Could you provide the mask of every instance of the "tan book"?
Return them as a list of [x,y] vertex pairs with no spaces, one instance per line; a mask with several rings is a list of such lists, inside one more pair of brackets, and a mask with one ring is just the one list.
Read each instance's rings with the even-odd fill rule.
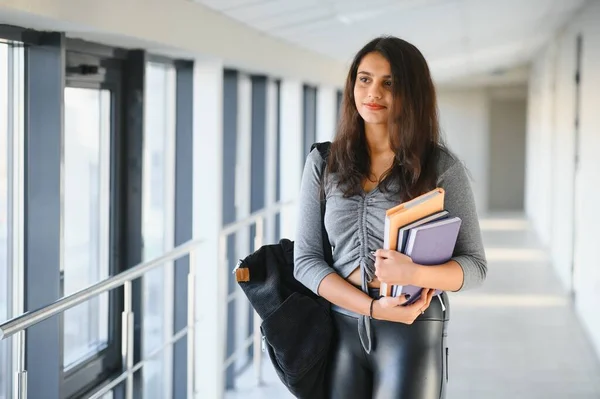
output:
[[[399,229],[427,216],[440,212],[444,210],[444,197],[445,193],[444,189],[439,187],[431,191],[406,202],[400,204],[386,211],[383,249],[391,250],[389,249],[398,250],[398,233]],[[380,293],[383,296],[391,296],[392,286],[381,282]]]

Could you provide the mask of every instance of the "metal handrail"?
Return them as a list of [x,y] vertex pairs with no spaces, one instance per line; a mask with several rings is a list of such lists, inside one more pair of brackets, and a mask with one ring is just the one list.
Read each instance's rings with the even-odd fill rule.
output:
[[[274,204],[245,218],[227,225],[221,231],[219,237],[219,258],[221,262],[218,269],[224,274],[227,270],[227,237],[232,234],[237,232],[242,229],[255,225],[255,229],[254,246],[255,250],[261,247],[264,241],[265,218],[280,213],[284,208],[292,206],[295,201],[291,200]],[[262,336],[260,326],[262,321],[256,310],[253,313],[253,331],[245,340],[242,348],[239,348],[224,361],[223,368],[223,372],[240,357],[244,354],[249,347],[253,344],[253,365],[256,381],[258,385],[263,385],[262,374],[262,360],[263,356],[262,343]],[[235,298],[236,294],[230,295],[226,294],[228,292],[226,275],[221,277],[222,285],[223,283],[222,291],[227,295],[227,299],[226,303],[229,304],[231,298]],[[228,306],[224,306],[221,310],[224,318],[227,319]]]
[[[94,297],[123,286],[124,290],[124,303],[122,333],[122,357],[124,373],[116,379],[120,382],[126,379],[126,398],[133,398],[133,373],[144,365],[143,361],[134,365],[133,356],[133,336],[134,326],[132,281],[142,276],[151,270],[189,254],[188,289],[188,315],[187,326],[171,338],[173,342],[179,340],[186,333],[188,341],[188,370],[187,387],[188,397],[192,397],[195,392],[195,363],[193,357],[195,353],[195,276],[195,251],[205,240],[196,239],[187,241],[166,253],[152,260],[141,263],[127,270],[60,299],[51,304],[0,323],[0,341],[16,335],[18,352],[17,363],[16,398],[27,399],[27,372],[25,368],[26,339],[25,330],[35,324],[64,312]],[[269,207],[251,214],[245,218],[227,225],[220,230],[219,239],[220,262],[226,263],[226,236],[255,224],[255,248],[262,246],[265,218],[280,213],[282,209],[293,204],[293,200],[270,205]],[[257,379],[261,381],[260,366],[261,360],[259,318],[255,311],[255,329],[251,336],[254,343],[255,364]],[[227,284],[227,276],[221,276],[222,283]],[[226,272],[225,264],[221,264],[220,270]],[[105,392],[107,387],[100,391]]]
[[25,367],[26,345],[26,329],[50,317],[57,315],[70,309],[85,301],[119,287],[124,286],[124,305],[122,315],[122,343],[121,352],[122,362],[126,377],[126,398],[131,399],[133,395],[133,374],[134,360],[133,356],[134,332],[133,295],[132,282],[149,271],[165,264],[176,260],[189,253],[188,288],[187,341],[188,347],[188,363],[187,396],[192,398],[195,391],[195,369],[192,357],[195,352],[195,271],[196,265],[194,254],[196,248],[204,242],[198,239],[189,241],[152,260],[137,265],[128,270],[72,294],[64,297],[51,304],[36,310],[27,312],[19,316],[0,324],[0,340],[16,334],[18,353],[17,360],[16,399],[27,399],[27,371]]
[[54,316],[72,308],[79,304],[99,295],[124,285],[126,282],[134,280],[142,276],[149,271],[168,262],[174,261],[187,254],[192,250],[202,244],[203,240],[190,240],[185,243],[166,253],[150,261],[142,263],[132,268],[106,279],[60,299],[51,304],[36,310],[27,312],[19,316],[0,324],[0,340],[6,339],[18,332],[28,328],[50,317]]
[[221,229],[220,233],[220,237],[224,237],[236,232],[242,228],[250,226],[261,220],[267,216],[271,216],[280,212],[285,208],[290,206],[294,204],[294,201],[287,201],[285,202],[279,202],[272,205],[267,208],[257,211],[248,216],[244,218],[226,225]]

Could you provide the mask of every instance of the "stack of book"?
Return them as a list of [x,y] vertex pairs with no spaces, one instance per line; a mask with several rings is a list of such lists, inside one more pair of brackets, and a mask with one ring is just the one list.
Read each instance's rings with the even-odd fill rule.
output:
[[[416,263],[422,265],[440,265],[450,260],[453,254],[461,223],[461,219],[451,215],[444,209],[444,189],[437,188],[412,200],[398,205],[388,210],[385,217],[384,248],[398,251],[408,256]],[[419,297],[422,287],[389,285],[382,282],[380,290],[382,296],[390,296],[409,295],[407,303],[411,303]],[[434,295],[441,294],[438,289]]]

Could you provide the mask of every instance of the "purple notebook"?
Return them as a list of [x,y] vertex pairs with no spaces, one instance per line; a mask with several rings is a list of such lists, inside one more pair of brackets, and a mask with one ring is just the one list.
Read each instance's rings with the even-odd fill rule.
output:
[[[437,265],[445,263],[451,259],[453,254],[458,234],[461,224],[461,219],[457,217],[450,217],[425,224],[414,228],[409,231],[404,253],[410,257],[415,263],[423,265]],[[406,303],[413,303],[420,295],[422,287],[410,286],[399,286],[395,293],[411,296]],[[436,290],[435,295],[439,295],[442,291]]]

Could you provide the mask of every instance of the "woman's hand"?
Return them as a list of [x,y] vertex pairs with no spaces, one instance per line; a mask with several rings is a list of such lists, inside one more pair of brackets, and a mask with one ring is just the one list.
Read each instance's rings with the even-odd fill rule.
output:
[[399,252],[391,250],[380,249],[374,252],[376,257],[375,264],[375,273],[379,281],[387,284],[400,285],[413,285],[414,280],[414,276],[417,270],[417,266],[410,257]]
[[373,319],[402,323],[410,325],[428,308],[435,292],[435,289],[423,289],[420,298],[412,304],[403,306],[407,299],[402,296],[398,297],[383,297],[373,303]]

